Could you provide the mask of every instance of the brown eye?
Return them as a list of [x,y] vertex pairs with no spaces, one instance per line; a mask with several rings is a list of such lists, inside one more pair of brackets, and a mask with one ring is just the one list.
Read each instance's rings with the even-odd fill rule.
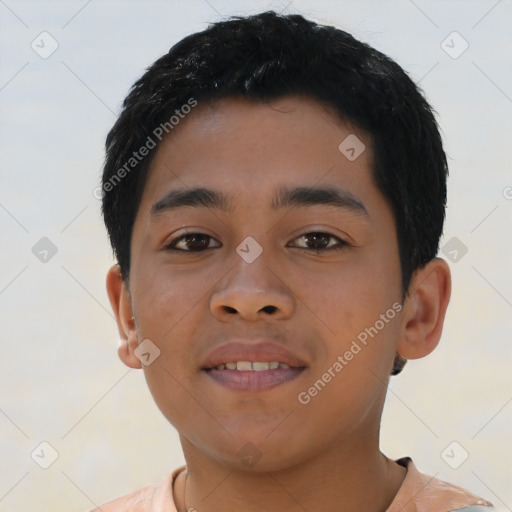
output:
[[297,244],[294,246],[317,251],[322,251],[339,250],[346,246],[351,245],[338,237],[328,233],[318,232],[313,232],[298,236],[295,240],[303,239],[305,245]]
[[313,246],[312,248],[318,249],[322,249],[328,246],[331,236],[324,233],[310,233],[305,235],[306,242]]
[[[212,248],[211,243],[213,241],[217,242],[211,236],[200,233],[190,233],[181,236],[175,239],[165,247],[168,249],[187,252],[200,252],[210,248]],[[218,244],[212,247],[220,247],[220,244]]]

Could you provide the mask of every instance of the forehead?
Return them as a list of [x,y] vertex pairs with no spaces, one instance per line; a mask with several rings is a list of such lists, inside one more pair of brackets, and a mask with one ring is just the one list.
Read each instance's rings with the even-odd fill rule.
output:
[[276,190],[292,184],[299,186],[345,186],[360,194],[362,189],[373,189],[371,142],[366,134],[341,119],[323,104],[307,98],[287,97],[263,103],[234,98],[219,100],[213,103],[199,103],[161,143],[153,160],[141,203],[146,203],[149,198],[155,200],[169,189],[203,186],[221,188],[236,195],[250,195],[255,200],[275,194]]

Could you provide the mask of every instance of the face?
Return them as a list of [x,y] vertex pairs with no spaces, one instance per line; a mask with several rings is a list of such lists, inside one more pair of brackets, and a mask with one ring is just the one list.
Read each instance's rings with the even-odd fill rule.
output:
[[396,350],[400,328],[401,277],[395,224],[390,207],[373,182],[371,143],[364,134],[329,114],[322,104],[289,96],[264,105],[233,99],[219,101],[214,105],[199,105],[162,144],[156,153],[135,221],[131,249],[130,294],[139,342],[148,338],[161,354],[143,369],[151,392],[164,415],[179,431],[184,444],[226,464],[243,466],[246,452],[262,459],[254,467],[267,472],[295,464],[351,439],[354,450],[378,430],[385,389]]

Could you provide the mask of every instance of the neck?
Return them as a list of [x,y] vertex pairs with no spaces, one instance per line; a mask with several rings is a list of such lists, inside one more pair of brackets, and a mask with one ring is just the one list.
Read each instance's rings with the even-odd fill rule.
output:
[[388,508],[403,482],[406,470],[381,454],[376,445],[364,443],[359,446],[350,445],[345,441],[344,446],[332,447],[329,451],[296,466],[275,471],[257,472],[257,463],[251,471],[245,471],[221,464],[199,452],[186,441],[181,439],[187,463],[186,490],[184,477],[176,481],[175,494],[178,512],[194,509],[200,512],[211,512],[221,510],[228,512],[240,511],[257,512],[264,510],[268,512],[318,510],[325,512],[338,512],[360,510],[383,512]]

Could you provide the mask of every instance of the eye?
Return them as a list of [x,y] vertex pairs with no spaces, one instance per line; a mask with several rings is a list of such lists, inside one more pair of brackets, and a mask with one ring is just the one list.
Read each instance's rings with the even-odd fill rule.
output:
[[350,246],[351,244],[332,234],[320,232],[312,232],[301,235],[294,240],[302,240],[305,245],[297,244],[293,246],[312,250],[317,252],[326,251],[333,251],[340,250],[347,246]]
[[[220,247],[220,243],[210,236],[202,233],[188,233],[178,237],[171,241],[166,247],[166,249],[171,250],[187,252],[200,252],[213,247]],[[217,245],[211,245],[211,242],[217,242]]]

